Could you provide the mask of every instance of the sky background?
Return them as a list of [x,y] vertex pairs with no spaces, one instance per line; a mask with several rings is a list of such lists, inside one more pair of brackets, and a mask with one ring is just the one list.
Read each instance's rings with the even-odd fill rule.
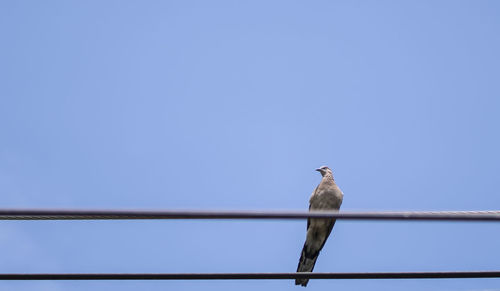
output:
[[[314,168],[329,165],[345,195],[342,210],[479,210],[500,209],[499,181],[500,165],[500,2],[495,0],[293,1],[6,1],[0,3],[0,208],[171,209],[210,209],[307,210],[309,196],[321,178]],[[306,221],[0,221],[0,272],[294,272],[305,237]],[[492,223],[357,222],[338,221],[314,269],[319,272],[499,270],[500,226]],[[0,282],[0,290],[241,290],[303,290],[287,280],[263,281],[131,281]],[[307,290],[500,290],[500,279],[467,279],[463,280],[311,280]]]

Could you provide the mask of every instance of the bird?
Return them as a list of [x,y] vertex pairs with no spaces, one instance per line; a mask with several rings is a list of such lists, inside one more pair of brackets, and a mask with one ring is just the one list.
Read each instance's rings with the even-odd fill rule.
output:
[[[307,222],[307,230],[306,239],[301,254],[297,270],[297,272],[312,272],[314,268],[317,258],[333,228],[336,220],[331,218],[309,218]],[[322,180],[313,192],[309,201],[309,211],[320,210],[339,210],[343,200],[343,193],[336,184],[333,175],[332,171],[328,166],[323,166],[315,170],[320,172],[322,176]],[[295,280],[295,285],[307,286],[309,279],[304,279],[300,278]]]

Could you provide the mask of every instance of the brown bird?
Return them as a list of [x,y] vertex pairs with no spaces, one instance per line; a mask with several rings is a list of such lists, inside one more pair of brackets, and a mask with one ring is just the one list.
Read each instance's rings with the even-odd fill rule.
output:
[[[307,232],[305,244],[304,244],[297,269],[297,272],[312,272],[318,256],[331,232],[336,220],[329,218],[313,219],[309,218],[307,224]],[[343,199],[343,193],[335,183],[331,169],[326,166],[323,166],[315,170],[320,172],[322,176],[322,179],[320,183],[313,192],[309,201],[310,205],[308,210],[339,210]],[[296,279],[294,284],[298,285],[307,286],[309,279]]]

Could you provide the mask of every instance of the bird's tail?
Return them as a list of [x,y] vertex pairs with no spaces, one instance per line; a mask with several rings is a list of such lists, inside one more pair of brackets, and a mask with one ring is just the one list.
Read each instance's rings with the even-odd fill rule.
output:
[[[314,268],[319,252],[308,252],[307,247],[307,243],[306,241],[302,250],[301,255],[297,269],[297,272],[312,272]],[[300,285],[304,287],[306,287],[308,283],[309,279],[296,279],[295,281],[295,285]]]

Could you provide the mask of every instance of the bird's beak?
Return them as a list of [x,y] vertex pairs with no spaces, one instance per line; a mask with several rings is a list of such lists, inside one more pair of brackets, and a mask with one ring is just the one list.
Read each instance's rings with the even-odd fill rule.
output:
[[322,171],[320,168],[318,168],[316,169],[314,170],[320,172]]

